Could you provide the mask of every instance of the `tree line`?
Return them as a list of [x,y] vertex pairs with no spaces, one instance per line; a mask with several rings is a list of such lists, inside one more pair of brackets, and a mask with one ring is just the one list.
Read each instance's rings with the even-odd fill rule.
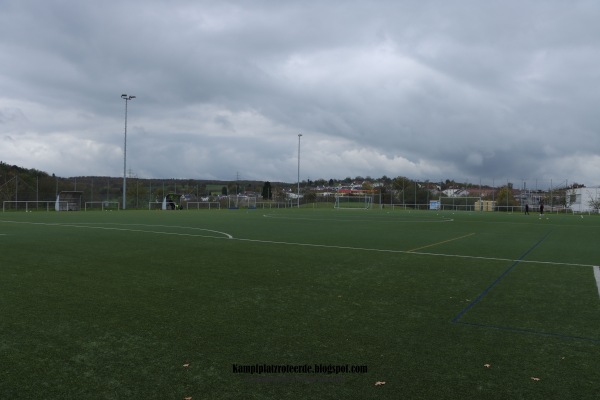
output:
[[[520,204],[515,195],[515,191],[511,182],[499,187],[483,186],[449,179],[437,182],[416,180],[401,176],[392,178],[385,176],[378,178],[357,176],[353,178],[304,180],[300,184],[302,202],[315,202],[320,191],[344,185],[359,184],[366,190],[372,190],[381,203],[428,204],[430,200],[438,198],[443,190],[459,188],[471,192],[470,196],[478,196],[485,200],[495,200],[499,205],[516,206]],[[90,176],[63,178],[35,169],[29,169],[0,162],[0,201],[51,201],[56,199],[56,195],[62,191],[82,191],[84,201],[122,201],[122,177]],[[236,181],[225,181],[185,179],[145,179],[132,176],[127,178],[127,208],[146,208],[148,201],[160,200],[168,193],[185,194],[197,199],[207,196],[207,185],[221,185],[226,188],[226,194],[255,193],[264,200],[285,201],[287,193],[296,191],[296,183],[242,180]],[[550,193],[541,193],[546,204],[566,204],[566,187]],[[575,183],[568,187],[582,187]]]

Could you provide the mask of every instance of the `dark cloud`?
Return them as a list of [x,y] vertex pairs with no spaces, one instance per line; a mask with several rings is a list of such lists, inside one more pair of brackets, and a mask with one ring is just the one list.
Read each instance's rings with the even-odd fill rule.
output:
[[232,178],[241,172],[248,179],[292,181],[296,180],[298,133],[302,133],[302,178],[403,175],[420,179],[499,180],[573,180],[591,185],[600,183],[600,143],[596,139],[600,124],[597,114],[600,52],[600,5],[590,1],[501,2],[393,1],[295,2],[193,1],[63,2],[0,0],[0,137],[0,160],[67,175],[118,175],[122,173],[124,105],[119,95],[126,93],[138,96],[129,104],[128,165],[140,177]]

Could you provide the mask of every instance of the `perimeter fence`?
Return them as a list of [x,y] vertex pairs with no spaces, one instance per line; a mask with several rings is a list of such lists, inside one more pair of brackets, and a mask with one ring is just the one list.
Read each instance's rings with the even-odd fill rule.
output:
[[[363,195],[366,189],[374,196],[370,208],[374,209],[389,208],[393,209],[477,211],[522,212],[527,204],[532,212],[537,212],[543,203],[546,212],[570,212],[576,199],[573,190],[585,186],[574,181],[565,179],[480,179],[474,182],[459,182],[448,180],[412,180],[408,178],[382,179],[357,179],[352,182],[340,181],[330,186],[315,186],[303,180],[300,186],[300,199],[296,196],[297,184],[283,184],[270,188],[270,200],[261,197],[262,185],[256,182],[251,183],[225,182],[214,185],[199,180],[145,179],[131,177],[127,179],[126,209],[148,209],[161,208],[148,206],[161,203],[164,196],[170,193],[183,194],[190,205],[182,208],[187,210],[214,209],[230,209],[226,193],[234,191],[242,191],[256,197],[256,209],[270,209],[304,207],[334,207],[337,191],[342,187],[349,188],[344,195],[352,195],[352,189]],[[61,191],[81,191],[83,204],[89,205],[85,210],[123,209],[123,178],[99,177],[60,178],[53,176],[23,176],[15,174],[0,177],[0,199],[3,203],[3,210],[48,211],[54,209],[50,205]],[[223,193],[208,192],[214,186],[221,188]],[[597,208],[591,207],[586,203],[583,208],[597,212]]]

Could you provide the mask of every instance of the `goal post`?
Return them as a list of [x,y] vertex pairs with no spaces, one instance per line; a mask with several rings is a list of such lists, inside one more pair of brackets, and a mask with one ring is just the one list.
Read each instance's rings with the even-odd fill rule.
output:
[[352,210],[371,209],[373,202],[373,195],[336,195],[335,198],[334,209],[345,209]]
[[256,196],[234,195],[228,195],[228,208],[233,210],[236,209],[246,208],[247,209],[256,209]]
[[483,209],[484,205],[482,201],[481,197],[440,197],[439,202],[439,210],[466,211],[488,211]]

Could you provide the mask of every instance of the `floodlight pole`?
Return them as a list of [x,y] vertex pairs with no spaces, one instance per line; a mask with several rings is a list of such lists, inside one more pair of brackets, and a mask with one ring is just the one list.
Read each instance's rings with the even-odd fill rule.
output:
[[299,209],[300,203],[300,194],[299,196],[300,190],[300,142],[302,135],[303,134],[298,134],[298,171],[297,190],[297,206]]
[[124,162],[123,185],[123,194],[122,207],[124,211],[126,208],[126,165],[127,143],[127,119],[128,101],[137,97],[125,94],[121,94],[121,98],[125,100],[125,117],[124,140]]

